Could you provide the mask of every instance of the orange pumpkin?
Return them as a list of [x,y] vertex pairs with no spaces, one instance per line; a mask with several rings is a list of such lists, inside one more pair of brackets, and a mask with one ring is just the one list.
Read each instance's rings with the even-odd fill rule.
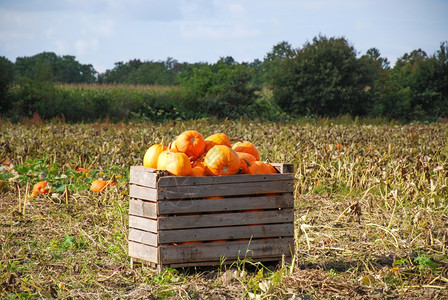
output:
[[244,174],[246,173],[247,168],[248,164],[247,164],[246,160],[252,163],[256,161],[255,157],[251,154],[244,152],[237,152],[238,157],[239,156],[241,164],[241,173]]
[[47,181],[41,181],[37,183],[33,186],[32,194],[28,197],[34,197],[38,195],[39,194],[44,194],[49,193],[49,189],[47,186]]
[[271,171],[268,166],[264,163],[260,161],[256,161],[252,163],[251,163],[247,161],[245,162],[249,165],[248,166],[246,170],[246,174],[270,174],[271,172]]
[[232,148],[237,152],[243,152],[251,154],[257,159],[255,160],[260,160],[260,156],[258,151],[256,147],[251,143],[247,141],[241,141],[243,142],[238,142],[234,144]]
[[158,157],[156,168],[160,170],[166,170],[166,164],[167,158],[169,153],[172,153],[168,150],[165,150],[161,152]]
[[224,145],[216,145],[210,149],[205,156],[204,165],[208,174],[216,176],[219,175],[233,175],[238,173],[240,169],[241,163],[239,158],[237,154],[233,149],[228,147]]
[[198,167],[194,167],[193,169],[192,167],[192,171],[191,176],[199,177],[202,176],[207,176],[206,170],[203,168]]
[[155,144],[150,147],[146,152],[144,156],[143,163],[144,166],[150,168],[156,169],[159,155],[165,150],[167,149],[167,147],[163,145],[164,141],[163,137],[162,140],[161,144]]
[[270,169],[271,173],[275,174],[278,173],[277,169],[269,163],[265,163],[268,167]]
[[75,171],[75,172],[80,173],[87,173],[93,170],[91,169],[89,169],[89,170],[82,167],[78,167]]
[[209,197],[205,197],[204,199],[224,199],[224,197],[220,196],[213,196]]
[[186,242],[182,242],[178,244],[181,245],[185,245],[196,244],[200,244],[204,242],[200,241],[188,241]]
[[177,149],[175,141],[171,142],[168,146],[168,150],[169,148],[170,152],[178,152]]
[[99,179],[95,180],[91,183],[90,191],[91,190],[93,192],[100,192],[104,190],[107,184],[107,181]]
[[205,168],[203,164],[200,160],[195,160],[191,162],[191,166],[194,168],[195,167]]
[[205,152],[208,152],[213,146],[218,145],[225,145],[229,147],[231,147],[231,143],[229,138],[228,137],[225,133],[217,133],[210,136],[205,139],[206,146],[205,148]]
[[194,161],[193,161],[191,165],[192,165],[192,176],[207,176],[205,167],[200,161],[196,160]]
[[189,159],[185,153],[181,153],[167,152],[167,155],[165,168],[171,175],[180,176],[190,176],[192,173],[192,169],[191,164]]
[[175,147],[178,151],[186,154],[188,158],[190,158],[193,160],[197,159],[205,150],[205,141],[201,133],[197,131],[193,130],[189,130],[182,133],[176,138],[175,143]]

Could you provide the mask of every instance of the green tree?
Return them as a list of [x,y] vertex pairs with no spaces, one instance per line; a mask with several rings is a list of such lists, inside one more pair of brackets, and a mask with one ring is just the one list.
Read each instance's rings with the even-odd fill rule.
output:
[[407,121],[412,120],[434,120],[448,115],[448,42],[442,42],[439,50],[435,54],[428,56],[426,52],[420,49],[405,54],[398,60],[391,72],[391,85],[393,88],[385,94],[387,99],[384,104],[387,106],[386,112],[389,117],[402,119]]
[[98,76],[98,82],[101,83],[123,83],[127,82],[130,75],[133,72],[140,67],[140,64],[134,62],[136,61],[134,60],[131,62],[133,63],[116,62],[114,68],[111,70],[107,70],[103,73]]
[[133,59],[126,63],[120,62],[116,63],[114,69],[110,70],[106,70],[106,72],[98,76],[98,82],[103,83],[117,83],[136,84],[159,85],[172,85],[177,84],[178,75],[183,71],[185,64],[181,64],[172,58],[168,57],[166,61],[147,61],[143,62],[137,59]]
[[368,112],[370,101],[367,91],[369,86],[373,86],[372,79],[366,75],[366,68],[362,61],[357,60],[356,51],[345,38],[328,38],[324,36],[318,36],[313,39],[312,43],[308,42],[302,48],[290,52],[280,63],[278,68],[273,73],[273,88],[274,97],[280,107],[293,115],[315,115],[336,116],[342,114],[364,115]]
[[96,81],[96,75],[97,73],[91,64],[85,65],[79,63],[74,56],[67,55],[61,57],[52,52],[43,52],[30,57],[19,57],[16,59],[15,66],[17,80],[24,77],[32,79],[36,78],[42,74],[40,68],[45,68],[45,72],[51,75],[52,79],[56,82],[69,83],[92,83]]
[[8,59],[6,57],[0,56],[0,112],[4,113],[10,110],[11,105],[8,93],[10,87],[14,80],[14,64]]
[[387,58],[382,58],[379,50],[375,48],[367,50],[366,54],[361,56],[359,59],[360,70],[368,83],[364,89],[366,100],[364,103],[364,108],[368,115],[375,117],[382,116],[385,112],[386,106],[384,102],[387,101],[385,95],[390,87],[390,65]]
[[266,54],[263,61],[262,68],[262,79],[263,85],[268,86],[272,85],[274,78],[275,74],[278,74],[281,64],[284,60],[289,59],[295,55],[295,51],[292,47],[292,45],[285,41],[283,41],[273,46],[272,50]]
[[193,76],[182,77],[180,84],[187,90],[187,98],[190,99],[190,109],[197,110],[206,115],[213,115],[221,118],[226,117],[233,118],[237,118],[245,115],[247,108],[254,103],[256,95],[255,94],[256,88],[250,85],[254,71],[242,64],[236,63],[231,57],[221,58],[216,64],[211,65],[203,64],[193,70]]

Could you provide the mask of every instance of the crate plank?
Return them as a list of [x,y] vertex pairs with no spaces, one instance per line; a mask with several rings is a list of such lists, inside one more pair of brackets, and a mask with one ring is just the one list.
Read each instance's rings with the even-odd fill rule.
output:
[[[226,265],[234,263],[235,260],[227,259],[222,259],[224,260],[204,261],[198,262],[194,262],[188,263],[190,262],[178,263],[172,263],[164,266],[172,268],[189,267],[209,266],[218,265],[222,265],[222,264]],[[258,262],[276,262],[281,263],[282,259],[282,256],[277,257],[277,256],[273,257],[269,257],[265,258],[261,257],[257,257],[256,260]],[[285,261],[290,261],[290,257],[285,257]]]
[[157,201],[159,197],[159,193],[157,189],[131,184],[129,187],[129,196],[133,198],[136,198],[146,200]]
[[159,231],[159,244],[174,243],[178,243],[192,241],[202,241],[225,240],[232,240],[248,238],[260,238],[283,237],[292,237],[294,234],[294,228],[292,223],[288,223],[284,224],[275,224],[244,226],[235,226],[211,228],[200,228],[171,230],[163,230]]
[[294,208],[294,200],[293,193],[285,193],[278,195],[265,196],[263,195],[259,196],[239,197],[216,199],[193,199],[171,200],[167,200],[158,202],[159,215],[181,213],[191,213],[195,212],[200,213],[204,212],[227,211],[233,211],[253,209],[263,209],[286,208]]
[[157,247],[158,245],[158,241],[157,234],[152,232],[145,231],[134,228],[130,228],[129,231],[129,235],[128,237],[129,241],[132,241]]
[[134,258],[141,259],[145,261],[147,261],[155,263],[160,263],[159,259],[158,248],[156,247],[151,246],[131,241],[129,241],[128,246],[129,251],[129,255]]
[[291,256],[291,250],[293,246],[293,238],[277,238],[273,239],[266,239],[246,241],[235,241],[219,243],[208,243],[188,245],[162,245],[159,247],[160,251],[160,260],[162,264],[209,261],[215,260],[219,261],[222,258],[233,260],[240,258],[250,257],[254,259],[259,258],[281,258],[283,254],[287,256]]
[[293,222],[293,209],[283,209],[281,210],[274,210],[255,212],[238,212],[209,214],[205,214],[181,216],[160,216],[158,219],[158,226],[159,230],[171,229],[192,228],[208,227],[231,226],[257,224],[268,224]]
[[294,173],[294,166],[293,164],[283,163],[269,163],[273,166],[281,173],[287,174],[292,173]]
[[[244,174],[224,176],[206,176],[202,177],[182,176],[163,176],[159,175],[160,170],[153,169],[142,166],[131,166],[130,171],[130,183],[153,188],[161,187],[182,186],[217,184],[223,184],[243,182],[256,182],[272,180],[282,181],[283,180],[291,180],[293,175],[288,173],[284,174],[262,174],[250,175]],[[280,172],[284,169],[287,170],[287,167],[293,165],[277,163],[277,164],[272,163]]]
[[250,182],[227,184],[192,186],[178,186],[167,188],[158,188],[157,199],[175,199],[196,198],[216,196],[252,195],[271,193],[286,193],[293,192],[293,182],[289,180],[287,181],[266,181],[261,183],[259,182]]
[[157,170],[149,168],[142,166],[131,166],[130,171],[130,183],[133,184],[144,186],[148,187],[155,188],[157,187],[157,183],[158,175],[155,171]]
[[235,175],[219,176],[205,176],[199,177],[185,176],[181,177],[171,176],[160,177],[157,186],[161,188],[188,186],[215,185],[249,182],[255,182],[278,181],[287,181],[293,179],[293,174],[278,174],[256,174],[252,175],[244,174]]
[[129,207],[129,214],[133,215],[144,216],[151,218],[157,218],[157,204],[153,202],[148,201],[144,201],[140,199],[130,198]]
[[157,225],[157,220],[139,216],[129,215],[129,227],[132,228],[140,229],[146,231],[157,233],[158,226]]

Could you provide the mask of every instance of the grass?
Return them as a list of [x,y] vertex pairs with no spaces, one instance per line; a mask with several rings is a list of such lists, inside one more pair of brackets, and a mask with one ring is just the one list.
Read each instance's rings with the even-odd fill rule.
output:
[[[203,120],[184,122],[117,124],[106,123],[84,124],[68,124],[61,122],[29,122],[21,124],[0,121],[0,297],[6,299],[47,298],[203,299],[212,298],[232,299],[299,298],[310,299],[333,298],[448,298],[448,162],[448,124],[412,124],[404,125],[323,119],[281,124],[258,122]],[[154,269],[144,266],[131,269],[127,249],[127,226],[129,165],[140,165],[146,148],[164,138],[169,141],[186,129],[197,129],[205,135],[225,131],[229,136],[252,141],[259,148],[262,158],[277,162],[291,162],[298,166],[295,176],[296,200],[295,214],[296,246],[292,264],[263,264],[244,259],[229,265],[196,268],[166,269],[159,274]],[[90,193],[89,184],[97,178],[110,179],[115,175],[118,185],[108,187],[102,194]],[[33,184],[46,179],[52,186],[52,192],[27,199]],[[90,171],[84,173],[76,172],[80,166]]]

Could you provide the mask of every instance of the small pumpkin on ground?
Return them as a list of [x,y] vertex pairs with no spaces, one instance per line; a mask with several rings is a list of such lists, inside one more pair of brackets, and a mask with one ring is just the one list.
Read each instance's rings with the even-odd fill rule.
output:
[[113,186],[117,185],[116,180],[114,175],[111,180],[105,181],[107,180],[98,179],[93,181],[91,184],[90,190],[93,192],[102,192],[108,186]]
[[49,183],[46,181],[41,181],[37,183],[33,186],[32,194],[29,197],[31,198],[36,196],[39,194],[46,194],[50,191],[47,185]]
[[107,184],[107,181],[99,179],[95,180],[91,183],[90,191],[91,190],[93,192],[100,192],[104,190]]

